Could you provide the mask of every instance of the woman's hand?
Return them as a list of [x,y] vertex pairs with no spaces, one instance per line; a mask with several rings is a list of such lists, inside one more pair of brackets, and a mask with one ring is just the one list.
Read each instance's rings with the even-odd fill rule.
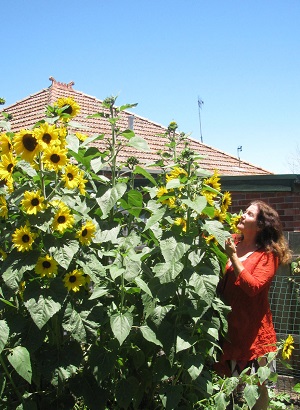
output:
[[227,255],[231,258],[234,255],[232,254],[236,254],[236,246],[233,239],[230,237],[225,240],[225,251]]

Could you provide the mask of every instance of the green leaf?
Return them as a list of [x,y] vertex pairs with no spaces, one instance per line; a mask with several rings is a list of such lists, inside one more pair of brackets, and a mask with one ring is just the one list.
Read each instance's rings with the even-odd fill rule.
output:
[[101,297],[107,294],[108,293],[108,289],[103,287],[95,287],[93,290],[93,292],[89,299],[90,300],[96,299]]
[[31,298],[24,302],[25,306],[29,312],[32,319],[38,328],[41,329],[48,321],[52,317],[61,309],[61,304],[53,300],[50,294],[45,292],[45,295],[41,294]]
[[156,335],[152,329],[149,326],[145,325],[144,326],[140,326],[140,329],[144,338],[148,341],[153,343],[157,345],[162,347],[163,346],[161,342],[157,339]]
[[208,233],[209,234],[214,236],[222,248],[225,249],[225,240],[230,236],[229,232],[225,231],[223,225],[223,224],[218,221],[206,221],[203,225],[203,229],[207,231]]
[[[139,383],[136,378],[132,377],[131,377],[127,379],[121,379],[118,383],[116,387],[116,397],[119,408],[126,409],[124,410],[128,409],[133,400],[133,399],[137,392],[139,387]],[[136,380],[135,381],[134,383],[132,379]]]
[[157,209],[155,213],[151,215],[152,216],[148,219],[145,227],[144,230],[145,231],[149,229],[159,221],[161,220],[164,215],[166,211],[167,210],[163,207]]
[[112,315],[110,319],[110,323],[112,331],[114,335],[121,345],[129,335],[133,322],[133,318],[131,313],[128,312],[124,313],[119,312],[119,313]]
[[53,249],[53,257],[59,264],[61,266],[65,269],[69,269],[68,268],[74,256],[77,252],[79,248],[79,242],[75,240],[65,240],[65,243],[62,243],[57,246],[58,247]]
[[176,345],[176,352],[179,353],[181,351],[188,349],[192,346],[189,342],[183,339],[178,335],[177,334]]
[[130,104],[125,104],[119,107],[118,109],[119,111],[123,111],[128,109],[136,107],[139,104],[137,103],[134,103]]
[[192,380],[196,380],[200,375],[204,367],[204,361],[202,356],[192,354],[194,355],[189,355],[184,358],[184,367],[188,369],[187,370]]
[[152,182],[153,185],[157,186],[157,182],[156,181],[149,172],[137,165],[134,170],[133,172],[135,175],[138,174],[143,176],[151,182]]
[[126,192],[127,186],[125,183],[119,183],[114,187],[112,188],[107,190],[100,198],[96,198],[98,204],[103,214],[101,219],[106,219],[110,210],[114,207],[117,202],[124,194]]
[[62,325],[64,330],[70,333],[73,338],[79,342],[86,342],[86,331],[84,326],[83,321],[80,315],[73,307],[70,303],[69,303],[66,308],[64,316]]
[[11,349],[11,350],[7,357],[10,363],[19,375],[29,383],[31,383],[32,375],[32,371],[29,352],[28,351],[25,347],[19,346],[14,347],[16,348]]
[[73,151],[73,152],[78,153],[79,147],[79,139],[74,135],[68,134],[66,138],[67,146],[67,148]]
[[259,386],[246,384],[244,391],[244,397],[251,410],[253,406],[254,406],[259,396],[258,391],[258,387]]
[[188,250],[190,247],[190,245],[181,242],[177,242],[175,238],[171,237],[161,241],[161,250],[164,258],[166,262],[172,262],[179,261]]
[[121,135],[127,139],[129,140],[135,136],[135,134],[133,130],[128,129],[124,131],[119,135]]
[[162,284],[174,281],[174,280],[180,273],[183,270],[184,266],[182,263],[178,262],[169,262],[167,263],[159,263],[154,266],[153,271],[155,273],[156,273],[155,277],[159,278],[161,284]]
[[259,380],[260,383],[262,384],[267,380],[271,373],[271,371],[269,367],[265,366],[260,366],[257,372],[257,373]]
[[0,320],[0,353],[1,353],[5,346],[8,340],[9,334],[9,328],[5,320]]
[[137,136],[133,136],[126,145],[134,148],[141,151],[145,151],[149,152],[150,150],[147,141],[141,137]]
[[195,211],[199,214],[201,214],[203,210],[206,206],[207,202],[206,198],[203,196],[199,196],[194,200],[196,201],[192,201],[188,199],[183,199],[182,202]]
[[126,193],[122,199],[121,198],[120,203],[121,207],[129,213],[135,216],[135,217],[139,217],[140,214],[143,208],[143,198],[142,194],[138,191],[134,190],[130,190],[130,191]]
[[225,393],[221,391],[216,394],[214,399],[216,407],[216,410],[226,410],[227,406],[229,403],[229,401],[226,397]]
[[298,384],[294,385],[293,389],[296,393],[300,393],[300,383],[296,383]]
[[177,179],[171,179],[166,185],[166,189],[170,190],[171,189],[178,188],[182,185],[181,184],[180,180],[176,178]]
[[148,286],[144,281],[145,280],[141,279],[138,275],[134,280],[137,285],[138,286],[147,294],[152,297],[152,293]]

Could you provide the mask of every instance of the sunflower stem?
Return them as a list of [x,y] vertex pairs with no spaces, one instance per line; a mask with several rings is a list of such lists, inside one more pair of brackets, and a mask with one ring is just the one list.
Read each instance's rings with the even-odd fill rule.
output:
[[6,375],[8,378],[18,398],[22,403],[23,401],[23,399],[21,394],[15,384],[12,378],[4,361],[2,357],[2,354],[0,354],[0,363],[2,366]]

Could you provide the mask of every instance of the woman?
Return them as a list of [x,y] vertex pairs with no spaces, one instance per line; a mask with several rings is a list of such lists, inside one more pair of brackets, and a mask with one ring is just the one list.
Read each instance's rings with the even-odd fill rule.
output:
[[[216,370],[222,375],[230,376],[240,374],[247,366],[256,371],[259,365],[265,365],[267,360],[263,357],[267,353],[275,350],[276,336],[272,321],[272,316],[268,300],[268,294],[271,282],[279,265],[288,263],[292,257],[283,233],[278,214],[272,207],[262,201],[257,200],[252,202],[241,217],[237,227],[242,234],[226,240],[225,250],[229,258],[224,276],[219,285],[220,292],[224,302],[231,306],[231,311],[228,316],[228,334],[222,345],[223,353]],[[266,386],[261,386],[259,399],[254,408],[260,410],[267,409],[268,403],[268,395]]]

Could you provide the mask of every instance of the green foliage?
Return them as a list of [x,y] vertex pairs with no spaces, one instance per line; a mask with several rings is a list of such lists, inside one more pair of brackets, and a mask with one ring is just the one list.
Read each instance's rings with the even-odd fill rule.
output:
[[[2,146],[0,169],[1,224],[0,357],[2,370],[0,404],[2,409],[149,409],[192,409],[211,397],[214,393],[212,366],[220,350],[218,343],[220,333],[225,333],[228,309],[216,295],[216,288],[226,260],[223,249],[231,220],[224,195],[220,192],[217,173],[211,176],[199,168],[198,157],[189,150],[186,137],[182,134],[177,137],[186,147],[180,155],[177,151],[176,123],[172,123],[165,134],[166,148],[158,162],[152,165],[156,173],[143,169],[133,157],[125,165],[117,163],[117,154],[126,147],[148,150],[146,142],[129,130],[119,128],[120,113],[134,105],[115,107],[116,98],[110,97],[103,102],[103,111],[92,116],[106,119],[111,127],[111,136],[97,135],[80,142],[72,130],[79,125],[72,120],[72,101],[46,108],[48,117],[30,130],[15,134],[6,130],[1,134]],[[220,390],[215,397],[215,408],[222,409],[228,401],[227,393],[234,391],[234,380],[225,382],[227,394]],[[106,147],[103,153],[88,143],[106,140]],[[251,405],[256,396],[256,390],[250,385],[247,400]]]

